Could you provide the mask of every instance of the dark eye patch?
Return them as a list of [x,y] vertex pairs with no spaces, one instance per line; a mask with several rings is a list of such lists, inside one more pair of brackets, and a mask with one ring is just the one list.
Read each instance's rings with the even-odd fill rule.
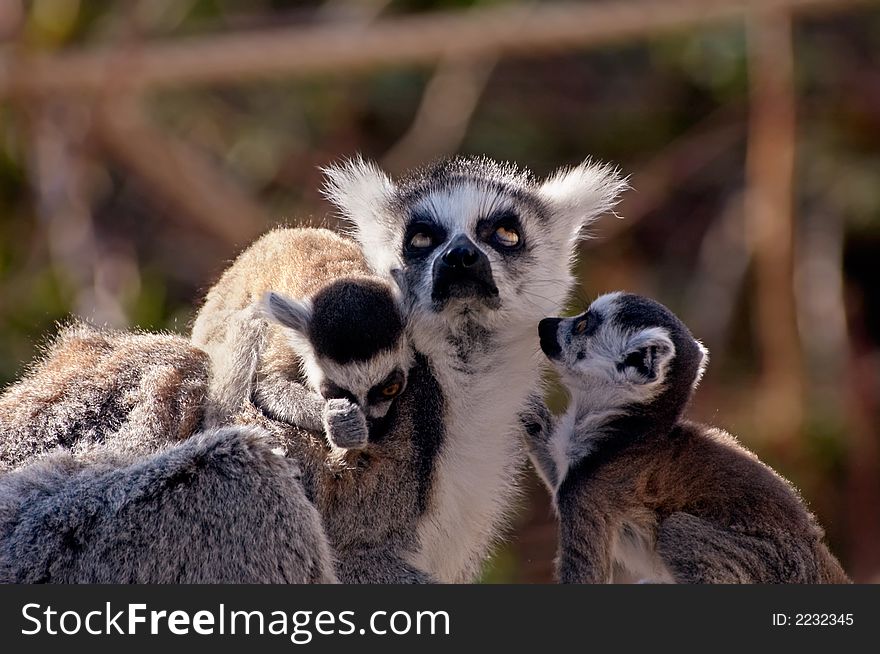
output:
[[[523,248],[524,242],[524,236],[520,219],[517,213],[512,209],[503,209],[478,222],[476,228],[476,234],[480,240],[489,244],[495,249],[504,254],[515,252]],[[500,242],[496,236],[498,230],[502,229],[515,232],[519,237],[518,242],[512,246]]]
[[572,334],[575,336],[591,336],[597,331],[602,321],[600,317],[593,311],[587,311],[582,318],[574,321],[572,325]]
[[336,399],[346,399],[355,404],[357,404],[357,399],[352,393],[347,390],[342,388],[330,381],[325,380],[321,383],[320,390],[321,395],[325,400]]
[[[403,254],[408,259],[417,259],[426,256],[447,239],[447,234],[445,229],[434,221],[430,215],[420,212],[414,212],[405,232],[403,243]],[[419,235],[426,235],[430,240],[430,245],[419,247],[412,245],[413,239]]]
[[[370,404],[390,401],[400,395],[404,387],[406,379],[404,373],[399,369],[395,369],[380,383],[370,389],[367,395],[367,402]],[[399,384],[400,388],[395,394],[388,396],[383,393],[384,389],[394,386]]]

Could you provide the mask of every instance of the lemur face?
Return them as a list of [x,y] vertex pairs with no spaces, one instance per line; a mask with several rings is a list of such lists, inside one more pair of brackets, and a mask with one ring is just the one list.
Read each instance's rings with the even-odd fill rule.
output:
[[406,388],[408,372],[412,364],[412,351],[404,332],[404,322],[398,299],[390,285],[371,278],[339,279],[325,287],[311,299],[295,300],[270,292],[266,300],[267,312],[279,323],[288,329],[292,347],[300,357],[305,377],[312,389],[327,399],[345,398],[358,405],[368,418],[379,419],[386,415],[394,401]]
[[560,170],[542,183],[526,170],[484,158],[457,158],[433,164],[394,182],[374,166],[358,159],[327,170],[326,194],[356,226],[355,235],[373,269],[380,274],[395,274],[405,291],[411,315],[456,319],[463,316],[497,324],[532,324],[542,316],[559,310],[572,283],[569,269],[574,247],[583,226],[614,205],[618,194],[626,185],[612,168],[585,162],[576,168]]
[[[666,388],[671,364],[676,358],[678,342],[686,329],[671,312],[654,301],[630,294],[613,293],[601,296],[583,313],[572,318],[546,318],[539,323],[539,336],[542,350],[551,360],[569,385],[589,392],[596,403],[609,407],[650,402]],[[696,350],[698,343],[686,333]],[[700,368],[704,351],[700,351]]]
[[517,191],[512,185],[462,176],[452,175],[438,183],[430,183],[404,192],[398,202],[404,225],[400,248],[405,285],[420,309],[431,312],[457,314],[493,311],[523,304],[519,299],[530,292],[530,274],[535,277],[535,262],[545,260],[544,245],[537,233],[544,208],[535,199]]

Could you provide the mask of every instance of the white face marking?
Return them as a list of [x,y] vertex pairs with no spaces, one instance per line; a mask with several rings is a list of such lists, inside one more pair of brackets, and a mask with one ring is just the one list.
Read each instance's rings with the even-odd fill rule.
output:
[[[614,315],[621,293],[613,293],[599,297],[588,309],[600,323],[593,333],[579,334],[577,328],[586,314],[560,320],[557,330],[557,339],[562,350],[559,358],[553,362],[566,384],[583,402],[594,410],[608,411],[634,403],[645,404],[663,392],[668,365],[675,358],[675,347],[667,330],[661,327],[629,328],[615,324]],[[657,353],[656,375],[647,379],[637,367],[623,365],[629,354],[646,347],[653,347]]]
[[[411,210],[413,215],[423,217],[438,226],[445,236],[443,243],[435,243],[429,254],[410,266],[411,271],[418,270],[418,274],[409,276],[408,294],[413,311],[417,316],[434,322],[438,319],[454,325],[463,315],[490,328],[501,322],[537,321],[542,317],[557,310],[571,283],[569,241],[556,238],[532,206],[519,200],[506,189],[469,180],[460,180],[423,195]],[[436,316],[436,307],[432,298],[434,265],[447,249],[449,243],[463,235],[489,260],[493,281],[498,291],[497,302],[488,303],[482,298],[450,300],[443,308],[441,316]],[[413,218],[409,215],[400,217],[407,224]],[[500,216],[506,216],[512,221],[503,220]],[[401,232],[400,247],[404,246]]]
[[[419,524],[419,547],[410,562],[445,582],[473,582],[493,542],[514,509],[518,475],[525,458],[517,434],[520,427],[517,416],[528,396],[540,389],[542,369],[546,362],[538,347],[535,331],[539,319],[559,313],[572,285],[571,264],[582,228],[614,205],[626,184],[613,169],[589,163],[556,172],[545,184],[531,186],[515,174],[509,181],[513,188],[530,194],[547,209],[543,224],[513,197],[502,197],[482,183],[451,183],[433,198],[438,221],[442,219],[447,238],[464,233],[489,257],[499,294],[498,306],[490,310],[472,308],[464,314],[460,302],[449,305],[450,311],[434,312],[431,303],[432,280],[425,272],[403,261],[404,236],[415,206],[392,209],[396,195],[394,184],[374,167],[357,160],[329,172],[327,193],[351,222],[373,270],[383,276],[398,267],[406,278],[409,329],[415,348],[427,357],[444,394],[446,417],[444,421],[445,439],[434,472],[430,508]],[[502,201],[521,211],[523,249],[531,254],[528,260],[522,260],[522,275],[516,280],[490,246],[477,240],[474,231],[483,211]],[[490,340],[469,354],[466,366],[452,342],[465,336],[475,321],[491,335]]]
[[287,334],[293,348],[301,359],[303,375],[311,389],[319,394],[323,384],[328,381],[354,396],[358,404],[368,417],[377,418],[383,417],[388,411],[394,398],[387,400],[377,401],[369,399],[369,391],[382,384],[396,369],[404,373],[403,387],[394,397],[398,396],[405,389],[406,379],[413,362],[412,350],[407,338],[401,338],[396,348],[381,352],[366,361],[353,361],[342,364],[325,357],[317,356],[312,348],[302,336],[288,330]]

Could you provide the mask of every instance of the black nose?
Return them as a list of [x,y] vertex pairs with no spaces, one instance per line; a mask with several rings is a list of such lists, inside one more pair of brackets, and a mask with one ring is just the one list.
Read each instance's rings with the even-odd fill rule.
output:
[[561,352],[561,348],[558,342],[558,326],[561,321],[561,318],[545,318],[539,322],[538,330],[541,348],[547,357],[553,359],[558,357]]
[[469,268],[475,266],[480,259],[478,249],[469,241],[464,241],[449,248],[442,256],[443,262],[454,268]]
[[480,299],[490,306],[498,302],[498,289],[494,281],[491,263],[486,254],[479,249],[466,235],[460,234],[449,243],[447,248],[435,261],[433,271],[433,281],[432,298],[436,307],[443,307],[447,301],[453,298],[466,299]]

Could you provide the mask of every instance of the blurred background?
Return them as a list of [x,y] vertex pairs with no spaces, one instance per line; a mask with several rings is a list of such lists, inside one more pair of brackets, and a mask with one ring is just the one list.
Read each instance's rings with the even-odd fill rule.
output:
[[[615,216],[603,217],[581,250],[576,310],[601,292],[623,288],[653,296],[677,311],[711,350],[712,360],[691,413],[729,430],[797,485],[827,530],[833,548],[856,581],[880,581],[880,287],[875,280],[880,268],[880,2],[841,0],[605,0],[566,3],[493,0],[330,0],[300,3],[271,0],[141,0],[117,3],[81,0],[0,0],[0,387],[17,378],[56,325],[72,313],[109,326],[185,332],[201,296],[239,249],[276,223],[338,225],[320,192],[320,166],[360,151],[394,174],[445,154],[476,153],[517,161],[541,174],[589,156],[617,163],[634,186]],[[486,571],[486,582],[546,582],[551,580],[556,528],[545,491],[530,477],[525,486],[519,522]]]

